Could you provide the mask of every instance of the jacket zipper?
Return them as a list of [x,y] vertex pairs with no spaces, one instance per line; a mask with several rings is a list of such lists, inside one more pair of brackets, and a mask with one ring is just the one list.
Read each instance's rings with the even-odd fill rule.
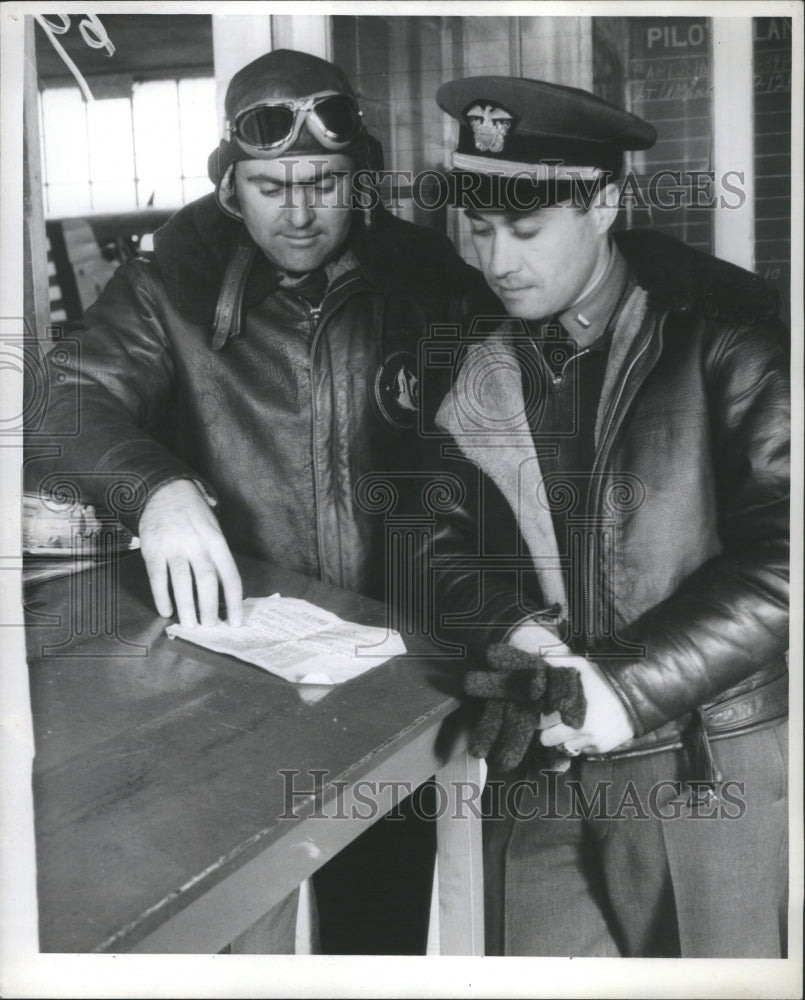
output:
[[[590,349],[586,348],[566,360],[559,373],[555,374],[535,342],[531,342],[538,360],[554,388],[557,392],[561,391],[567,367],[580,358],[590,353]],[[584,573],[582,582],[583,590],[583,611],[584,617],[583,626],[585,638],[589,630],[588,624],[589,618],[587,609],[588,601],[588,591],[586,575]],[[587,573],[589,573],[590,561],[588,553],[588,568]]]
[[[535,342],[531,340],[534,351],[547,377],[557,392],[561,391],[567,367],[572,363],[576,361],[583,356],[590,353],[590,349],[586,348],[568,358],[562,366],[559,373],[555,374]],[[584,594],[584,613],[586,617],[587,593],[586,579],[583,580]],[[587,631],[586,620],[584,624],[585,635]]]
[[[550,376],[553,386],[557,391],[561,391],[564,380],[567,367],[572,363],[590,353],[590,349],[586,348],[568,358],[562,366],[559,374],[554,374],[543,357],[543,361]],[[536,351],[536,343],[534,346]]]
[[313,334],[310,350],[311,392],[311,439],[312,445],[314,501],[316,516],[316,526],[318,549],[319,575],[323,577],[322,554],[325,550],[324,545],[324,535],[319,514],[319,466],[316,435],[317,413],[314,373],[315,354],[322,331],[333,314],[350,296],[340,301],[324,312],[323,308],[325,301],[352,284],[361,280],[361,275],[353,274],[334,284],[318,307],[306,305]]
[[535,342],[531,340],[531,344],[538,358],[539,363],[544,370],[554,388],[558,391],[561,390],[568,366],[582,357],[590,353],[590,349],[586,348],[579,352],[573,355],[564,362],[559,373],[555,374]]

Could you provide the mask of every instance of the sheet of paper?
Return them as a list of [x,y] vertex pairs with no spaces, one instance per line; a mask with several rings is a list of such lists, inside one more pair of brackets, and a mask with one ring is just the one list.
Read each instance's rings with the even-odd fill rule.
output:
[[306,601],[276,594],[263,598],[251,598],[244,601],[244,624],[236,629],[223,622],[211,627],[184,628],[177,624],[167,627],[166,632],[170,638],[180,638],[216,651],[225,653],[254,664],[291,682],[303,684],[332,685],[352,678],[406,651],[400,634],[382,628],[368,627],[345,621],[337,616]]

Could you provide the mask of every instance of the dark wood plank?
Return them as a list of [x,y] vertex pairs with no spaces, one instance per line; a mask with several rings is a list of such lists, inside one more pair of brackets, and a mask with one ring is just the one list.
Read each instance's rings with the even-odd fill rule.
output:
[[[288,834],[285,770],[299,769],[298,786],[313,788],[312,770],[326,771],[325,798],[332,792],[332,781],[357,779],[451,713],[457,705],[460,664],[432,658],[433,649],[422,643],[417,656],[398,658],[332,690],[314,704],[302,700],[300,689],[253,666],[164,636],[165,621],[155,616],[139,555],[124,558],[114,573],[107,567],[36,585],[27,592],[29,665],[37,752],[34,774],[42,951],[86,952],[100,948],[122,928],[130,928],[115,950],[130,948],[156,926],[147,914],[156,912],[163,921]],[[382,625],[384,610],[378,603],[245,559],[241,563],[247,595],[281,594],[306,598],[352,620]],[[295,808],[301,818],[316,805],[313,798]]]

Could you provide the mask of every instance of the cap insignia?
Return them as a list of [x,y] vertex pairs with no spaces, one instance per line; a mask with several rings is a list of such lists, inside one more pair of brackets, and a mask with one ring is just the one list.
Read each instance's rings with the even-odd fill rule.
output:
[[473,104],[465,113],[465,117],[472,129],[476,149],[480,151],[498,153],[503,150],[506,136],[512,126],[513,116],[502,108],[491,103],[480,101]]

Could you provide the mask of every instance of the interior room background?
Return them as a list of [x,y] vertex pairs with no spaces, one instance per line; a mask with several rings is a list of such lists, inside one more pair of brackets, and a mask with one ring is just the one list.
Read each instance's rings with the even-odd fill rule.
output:
[[[368,125],[384,145],[386,169],[412,172],[444,169],[455,140],[455,123],[438,109],[433,96],[443,80],[479,74],[523,75],[587,89],[653,122],[660,136],[654,149],[632,154],[627,164],[641,189],[625,199],[621,225],[651,226],[756,271],[776,283],[787,311],[790,285],[791,33],[788,18],[592,17],[300,16],[100,15],[115,52],[87,47],[77,28],[78,15],[58,40],[79,68],[95,99],[88,102],[39,24],[36,33],[43,199],[49,235],[87,242],[88,228],[54,227],[54,220],[87,219],[99,245],[112,221],[122,213],[169,212],[212,190],[206,175],[207,156],[217,144],[222,124],[222,98],[227,82],[239,67],[270,48],[291,47],[313,52],[339,62],[356,86]],[[471,263],[474,255],[462,216],[446,208],[418,208],[406,180],[381,190],[391,211],[447,233]],[[51,322],[65,318],[62,288],[51,293]],[[107,259],[95,279],[101,285],[117,261]],[[715,211],[720,198],[730,211]]]

